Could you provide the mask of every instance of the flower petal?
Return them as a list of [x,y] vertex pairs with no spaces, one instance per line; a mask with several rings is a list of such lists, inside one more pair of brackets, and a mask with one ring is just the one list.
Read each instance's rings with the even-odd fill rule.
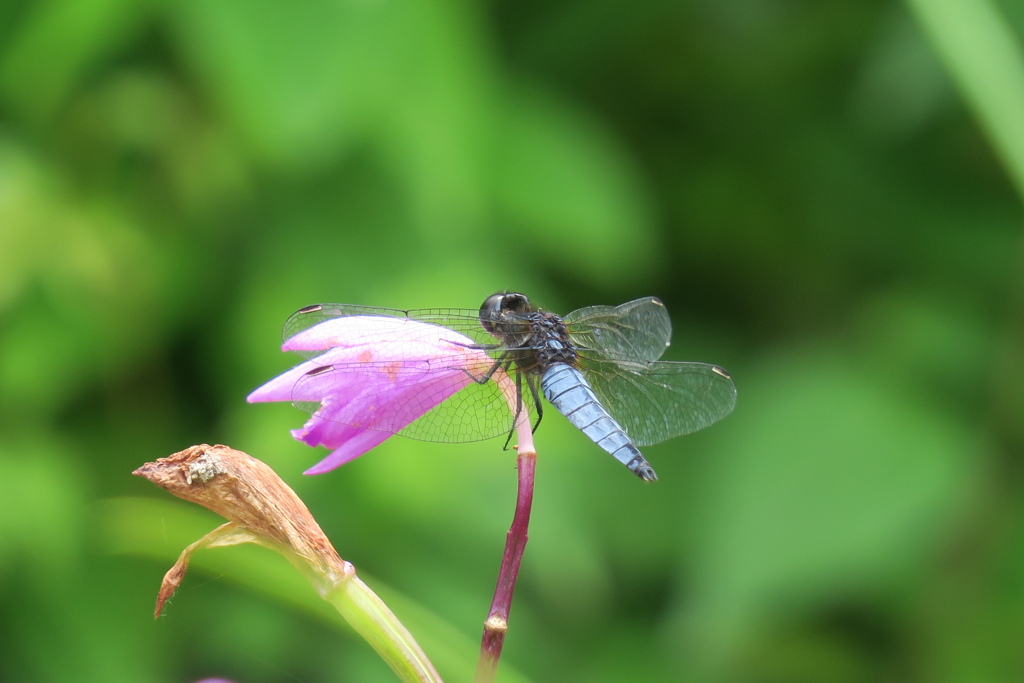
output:
[[[317,393],[316,385],[303,384],[298,386],[300,381],[311,371],[330,365],[358,362],[358,351],[348,348],[336,348],[302,363],[276,377],[250,393],[246,400],[251,403],[259,402],[298,401],[319,402],[325,394]],[[337,384],[331,390],[341,393],[351,390],[346,382],[358,383],[364,373],[353,372],[349,373],[336,373]],[[306,392],[301,390],[306,386]]]
[[310,351],[331,349],[339,347],[349,348],[366,346],[375,347],[388,343],[416,342],[427,343],[436,350],[446,351],[455,346],[474,345],[474,340],[447,328],[410,319],[375,316],[349,316],[327,320],[297,333],[283,343],[282,351]]
[[368,383],[358,394],[350,396],[346,402],[339,402],[333,393],[322,398],[321,407],[301,429],[292,431],[294,438],[312,446],[320,445],[336,449],[333,454],[306,473],[318,473],[332,469],[359,456],[399,431],[438,404],[469,384],[473,380],[463,371],[450,371],[442,373],[434,373],[425,380],[395,384]]
[[352,316],[328,320],[295,334],[281,346],[286,351],[326,351],[317,357],[299,364],[253,391],[247,398],[248,402],[295,401],[321,404],[301,429],[291,431],[293,437],[311,446],[322,445],[335,450],[306,474],[322,473],[348,462],[384,441],[473,381],[471,373],[482,373],[494,362],[485,351],[473,347],[473,340],[449,329],[413,320],[373,316]]
[[314,466],[306,470],[303,474],[312,475],[325,473],[351,461],[375,447],[393,435],[384,432],[368,430],[361,430],[356,436],[344,442],[344,444]]

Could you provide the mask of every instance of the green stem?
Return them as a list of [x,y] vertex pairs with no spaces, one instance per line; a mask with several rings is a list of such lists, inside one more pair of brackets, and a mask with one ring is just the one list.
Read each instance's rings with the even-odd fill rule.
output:
[[388,664],[401,680],[411,682],[441,682],[441,677],[411,635],[377,595],[355,575],[341,580],[324,597]]

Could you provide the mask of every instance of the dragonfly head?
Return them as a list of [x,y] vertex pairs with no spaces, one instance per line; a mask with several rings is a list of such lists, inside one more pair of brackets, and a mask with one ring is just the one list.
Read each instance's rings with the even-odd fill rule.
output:
[[497,293],[488,297],[481,306],[479,315],[481,324],[486,331],[493,336],[503,338],[508,333],[510,324],[521,324],[521,315],[531,312],[532,308],[528,297],[519,293]]

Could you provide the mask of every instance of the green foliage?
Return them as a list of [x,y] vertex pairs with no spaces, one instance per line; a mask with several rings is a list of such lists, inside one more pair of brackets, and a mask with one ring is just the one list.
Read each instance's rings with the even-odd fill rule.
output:
[[506,680],[701,681],[1019,680],[1024,612],[1024,500],[1017,461],[1024,450],[1024,342],[1021,261],[1023,12],[1013,2],[911,3],[651,2],[472,3],[207,1],[15,0],[0,5],[0,482],[0,680],[185,681],[218,674],[242,681],[389,680],[390,673],[366,644],[350,636],[279,558],[254,548],[207,551],[161,620],[150,620],[157,583],[182,546],[220,523],[128,475],[137,465],[199,442],[225,442],[270,463],[305,499],[339,550],[404,619],[448,681],[469,681],[515,495],[514,457],[496,441],[447,447],[395,439],[334,473],[305,479],[299,473],[322,457],[288,437],[303,415],[286,405],[247,405],[244,395],[290,363],[278,350],[280,324],[292,310],[320,300],[402,307],[475,306],[497,289],[520,289],[555,312],[657,294],[675,318],[672,359],[716,362],[732,371],[740,393],[736,413],[707,431],[645,450],[662,480],[645,487],[554,415],[540,429],[535,512],[501,670]]

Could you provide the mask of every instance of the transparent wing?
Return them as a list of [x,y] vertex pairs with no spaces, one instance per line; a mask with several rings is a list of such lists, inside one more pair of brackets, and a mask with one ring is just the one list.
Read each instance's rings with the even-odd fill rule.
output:
[[449,443],[475,441],[510,435],[515,426],[523,421],[535,423],[537,414],[535,396],[527,384],[525,375],[513,372],[509,379],[515,386],[516,394],[522,398],[514,413],[509,401],[493,379],[483,384],[472,383],[395,433],[418,440]]
[[[329,304],[325,303],[304,307],[291,315],[284,324],[282,334],[284,340],[288,340],[296,334],[328,320],[351,316],[381,316],[390,318],[415,320],[441,326],[453,330],[470,338],[482,345],[492,345],[497,341],[481,327],[478,310],[448,308],[405,310],[344,304]],[[307,358],[313,357],[320,352],[296,352]]]
[[641,363],[619,358],[581,357],[579,365],[599,400],[619,422],[633,441],[640,446],[650,445],[704,428],[725,417],[733,410],[736,400],[736,389],[728,373],[720,367],[706,363],[664,361]]
[[[530,419],[537,414],[534,398],[523,376],[514,372],[509,377],[509,386],[521,391],[522,401],[515,416],[509,400],[494,377],[482,383],[472,381],[452,394],[449,371],[465,361],[460,355],[419,361],[340,363],[319,367],[303,375],[294,385],[292,396],[296,407],[327,420],[361,429],[371,429],[425,441],[456,443],[482,440],[509,434],[518,421]],[[351,388],[345,394],[355,398],[344,405],[334,405],[317,399],[329,394],[341,382]],[[381,384],[377,377],[378,373],[386,373],[390,381]],[[360,385],[373,395],[358,395]],[[521,387],[515,387],[518,376]]]
[[582,351],[592,350],[615,357],[641,362],[655,361],[660,357],[669,344],[671,335],[671,323],[668,313],[660,300],[654,297],[646,297],[615,306],[593,306],[577,310],[564,317],[572,342]]
[[[311,370],[297,380],[292,391],[293,405],[327,420],[363,429],[371,429],[433,442],[463,442],[487,439],[510,433],[517,420],[533,418],[537,414],[534,394],[513,362],[505,361],[509,378],[507,386],[521,393],[522,402],[516,415],[497,381],[502,371],[483,383],[472,381],[469,377],[481,378],[490,367],[464,367],[467,355],[454,353],[450,356],[410,357],[404,353],[399,361],[389,359],[385,351],[380,360],[315,364],[317,357],[329,358],[328,352],[321,350],[295,352],[312,361]],[[445,308],[437,309],[404,310],[342,304],[318,304],[303,308],[291,315],[284,324],[283,336],[285,340],[328,320],[356,316],[382,317],[400,320],[408,319],[441,327],[468,337],[496,362],[504,351],[481,326],[478,310]],[[365,334],[346,334],[346,344],[354,346],[366,345],[368,349],[399,348],[422,339],[422,327],[390,325],[384,337],[373,328]],[[330,405],[319,400],[334,393],[348,398],[346,405]],[[451,394],[453,373],[466,382],[464,387]],[[387,376],[388,382],[381,381],[382,374]]]

